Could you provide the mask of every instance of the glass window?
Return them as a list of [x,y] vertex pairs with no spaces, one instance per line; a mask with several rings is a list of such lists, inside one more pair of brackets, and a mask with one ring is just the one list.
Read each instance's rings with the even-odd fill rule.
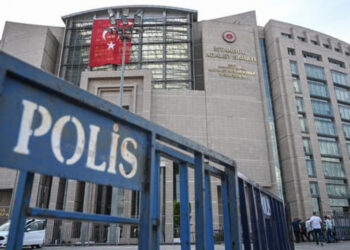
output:
[[306,40],[304,37],[298,36],[297,39],[303,42],[307,41]]
[[339,156],[340,154],[339,150],[338,143],[335,138],[320,137],[320,135],[318,138],[320,151],[321,155]]
[[310,143],[310,139],[308,138],[303,138],[303,146],[305,154],[309,155],[312,154]]
[[335,125],[333,121],[331,119],[315,117],[316,132],[320,134],[331,135],[337,135]]
[[350,138],[350,123],[343,123],[342,126],[343,124],[343,128],[344,134],[346,138]]
[[335,178],[344,178],[345,176],[344,169],[343,171],[343,166],[341,163],[340,159],[336,158],[328,158],[322,157],[322,166],[324,173],[324,174],[326,177]]
[[306,165],[309,178],[310,177],[316,177],[315,167],[314,166],[314,162],[311,156],[306,156]]
[[281,33],[282,37],[284,37],[290,39],[292,39],[292,35],[288,33],[282,33],[284,32]]
[[350,92],[347,90],[342,88],[336,87],[335,88],[335,93],[338,101],[340,101],[350,103]]
[[[332,116],[333,115],[331,106],[329,102],[328,101],[318,100],[313,99],[312,101],[311,99],[312,105],[313,113],[316,114],[328,116]],[[350,112],[349,115],[350,117]]]
[[333,197],[346,198],[348,195],[347,186],[343,185],[341,185],[327,184],[327,192],[329,197]]
[[306,133],[308,133],[308,128],[306,119],[305,115],[301,114],[297,115],[299,116],[299,119],[301,128],[301,132]]
[[296,100],[297,112],[304,112],[304,106],[303,99],[299,97],[296,97]]
[[321,97],[329,98],[329,95],[327,85],[323,83],[314,81],[308,80],[308,84],[310,93],[310,95]]
[[339,112],[342,119],[345,119],[350,120],[350,108],[349,106],[339,105]]
[[348,79],[346,74],[336,71],[331,71],[333,82],[337,84],[349,86],[349,84]]
[[325,73],[323,68],[318,66],[307,64],[305,64],[305,68],[307,77],[313,78],[315,79],[326,80]]
[[319,195],[318,185],[317,182],[310,182],[310,191],[312,196],[314,197],[318,197]]
[[316,54],[304,51],[302,53],[304,57],[305,58],[318,61],[322,61],[322,59],[321,55]]
[[298,72],[297,62],[293,61],[290,61],[290,67],[292,75],[296,75],[300,74]]
[[154,44],[148,45],[150,44],[144,44],[142,47],[142,61],[158,61],[163,60],[163,45],[161,44]]
[[291,48],[288,48],[287,51],[288,51],[288,55],[295,55],[296,53],[295,54],[295,49]]
[[292,79],[294,90],[295,93],[299,93],[303,92],[301,90],[300,81],[297,77],[293,76]]
[[349,206],[349,204],[348,199],[329,199],[330,203],[330,206]]
[[339,61],[331,58],[328,58],[329,63],[336,66],[343,68],[345,68],[345,66],[344,62]]
[[319,198],[312,198],[313,210],[313,212],[315,212],[319,214],[320,210],[319,205]]

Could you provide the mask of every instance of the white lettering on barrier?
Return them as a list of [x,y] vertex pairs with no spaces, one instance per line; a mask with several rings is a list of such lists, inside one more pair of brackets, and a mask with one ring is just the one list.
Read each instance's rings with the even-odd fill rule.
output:
[[[59,118],[52,127],[51,136],[51,148],[54,156],[61,164],[72,165],[79,161],[84,152],[85,142],[85,134],[83,126],[79,120],[73,116],[66,115]],[[39,137],[46,134],[50,131],[52,124],[52,118],[50,113],[46,108],[28,100],[23,100],[22,103],[24,107],[16,146],[14,147],[13,151],[20,154],[30,155],[29,144],[32,136],[35,137]],[[135,151],[138,147],[137,141],[130,137],[126,137],[121,143],[121,156],[125,161],[131,165],[131,171],[126,172],[123,163],[119,163],[118,169],[123,177],[129,179],[135,176],[137,172],[138,164],[137,158],[133,153],[129,151],[128,147],[129,143]],[[107,163],[104,161],[98,165],[96,161],[97,143],[100,127],[90,124],[89,127],[90,131],[88,145],[86,167],[98,171],[105,172]],[[61,143],[63,128],[70,122],[72,122],[77,132],[77,140],[74,152],[71,158],[65,160],[62,154],[61,147]],[[107,172],[113,174],[117,173],[116,168],[117,162],[119,135],[117,133],[119,128],[118,124],[114,124],[114,131],[111,132],[111,142],[109,160]],[[32,129],[35,111],[38,111],[41,117],[41,123],[37,129]]]

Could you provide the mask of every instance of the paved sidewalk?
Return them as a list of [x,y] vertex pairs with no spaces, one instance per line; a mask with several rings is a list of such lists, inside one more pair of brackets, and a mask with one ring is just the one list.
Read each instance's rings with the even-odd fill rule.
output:
[[350,248],[350,241],[343,241],[345,242],[332,243],[328,244],[326,243],[325,242],[323,248],[320,244],[319,246],[314,243],[315,242],[305,243],[296,243],[295,246],[295,250],[306,250],[313,249],[332,250],[349,250]]

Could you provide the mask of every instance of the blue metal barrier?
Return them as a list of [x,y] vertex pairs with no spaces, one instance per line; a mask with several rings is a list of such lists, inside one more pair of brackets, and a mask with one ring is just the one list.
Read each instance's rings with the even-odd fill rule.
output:
[[[139,224],[139,249],[159,249],[160,239],[159,175],[160,157],[165,157],[179,164],[180,174],[180,233],[182,249],[190,249],[190,219],[188,187],[188,168],[194,168],[195,202],[195,242],[197,250],[205,250],[214,249],[212,203],[210,186],[212,177],[218,178],[221,182],[225,249],[234,250],[242,249],[242,241],[245,249],[269,249],[290,250],[290,244],[288,239],[283,202],[252,181],[237,173],[236,164],[233,160],[99,98],[68,83],[5,54],[0,52],[0,137],[2,142],[0,148],[0,166],[20,170],[20,174],[15,199],[15,205],[12,213],[10,231],[7,249],[21,249],[26,216],[125,224]],[[113,216],[28,207],[35,173],[141,191],[141,218]]]

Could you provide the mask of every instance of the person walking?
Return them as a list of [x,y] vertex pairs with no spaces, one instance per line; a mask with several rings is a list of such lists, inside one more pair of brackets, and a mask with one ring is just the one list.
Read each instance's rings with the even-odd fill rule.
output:
[[[313,231],[311,227],[311,221],[309,218],[305,223],[306,228],[307,232],[308,240],[309,238],[311,242],[311,235],[312,237],[313,235]],[[313,241],[314,241],[314,237],[312,240]]]
[[310,240],[308,233],[307,235],[306,221],[304,220],[305,221],[300,221],[301,231],[301,238],[302,242],[306,241],[304,239],[304,235],[305,237],[309,242]]
[[299,243],[300,242],[300,238],[301,228],[299,221],[301,221],[297,218],[295,218],[292,223],[293,230],[295,238],[296,243]]
[[316,242],[317,245],[319,245],[320,240],[321,242],[321,246],[323,246],[322,238],[323,240],[322,233],[322,229],[321,224],[322,226],[322,221],[320,217],[316,215],[316,212],[313,212],[313,216],[310,219],[310,224],[314,234],[314,238]]
[[335,242],[335,239],[332,233],[333,233],[333,225],[331,220],[329,216],[325,216],[326,231],[327,239],[327,243],[331,243]]

